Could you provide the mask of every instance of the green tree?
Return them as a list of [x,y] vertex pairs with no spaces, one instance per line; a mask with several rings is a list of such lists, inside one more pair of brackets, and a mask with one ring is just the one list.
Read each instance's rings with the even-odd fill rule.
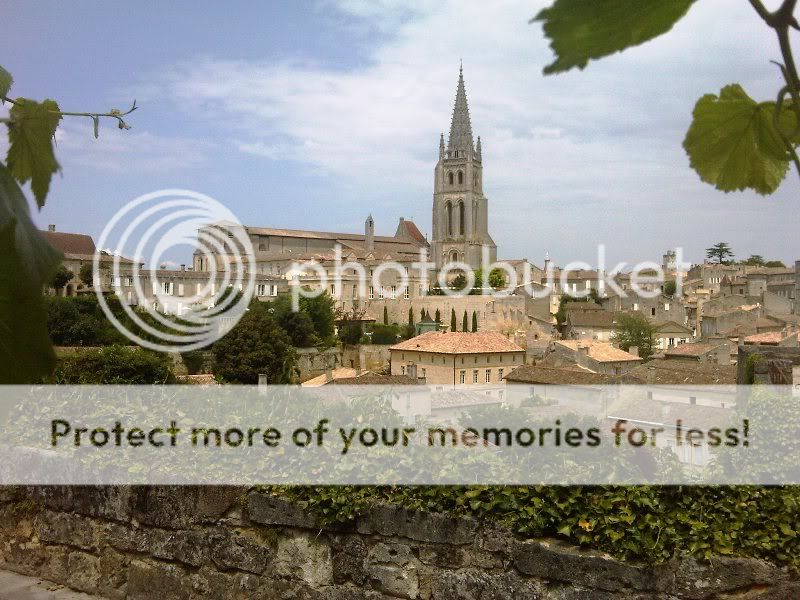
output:
[[[488,278],[488,286],[494,290],[503,288],[506,284],[506,275],[502,268],[497,267],[490,270]],[[475,270],[475,287],[479,290],[484,286],[483,279],[483,269],[480,267]]]
[[640,357],[646,360],[655,353],[656,347],[656,335],[657,327],[651,323],[643,315],[632,313],[620,313],[618,317],[616,331],[612,337],[612,341],[617,344],[620,348],[627,351],[632,347],[638,347]]
[[85,286],[90,287],[93,285],[93,267],[92,263],[83,263],[79,269],[78,278]]
[[472,311],[472,327],[471,331],[473,332],[477,332],[478,330],[478,320],[476,311]]
[[363,329],[361,321],[353,320],[341,322],[338,331],[338,336],[342,343],[346,345],[355,345],[359,344],[363,336]]
[[60,359],[53,373],[47,381],[51,383],[64,384],[129,384],[133,385],[175,383],[175,378],[171,368],[171,362],[167,356],[144,349],[121,346],[110,346],[105,348],[80,351]]
[[773,261],[768,261],[764,263],[764,266],[770,268],[786,268],[786,266],[782,261],[776,260],[771,260]]
[[669,296],[674,296],[677,291],[677,284],[675,280],[668,280],[664,282],[663,291],[664,295]]
[[450,283],[450,288],[460,291],[465,289],[467,285],[467,278],[465,274],[461,272],[459,272]]
[[74,273],[62,265],[58,269],[52,276],[50,280],[50,286],[59,293],[74,277]]
[[734,253],[728,244],[724,242],[720,242],[706,249],[706,257],[709,259],[716,259],[717,264],[727,264],[727,259],[733,257]]
[[383,324],[385,325],[389,325],[388,309],[386,305],[384,305],[383,310]]
[[398,333],[398,327],[394,325],[388,325],[374,324],[372,327],[372,335],[371,340],[373,344],[389,345],[397,343]]
[[468,332],[469,330],[469,323],[467,311],[465,310],[463,315],[462,322],[462,331],[464,332]]
[[307,311],[308,303],[301,303],[298,311],[292,311],[290,295],[284,295],[277,298],[268,303],[268,310],[280,327],[286,331],[295,347],[310,347],[316,345],[319,341],[313,321]]
[[434,317],[435,322],[440,323],[441,323],[441,314],[439,309],[437,308],[435,312],[435,319]]
[[306,313],[311,320],[319,343],[328,343],[333,340],[335,328],[334,300],[326,291],[318,296],[307,298],[300,298],[300,309]]
[[457,331],[457,325],[456,314],[454,308],[451,308],[451,316],[450,331],[453,332]]
[[409,307],[408,316],[408,325],[413,327],[414,325],[414,316],[413,307]]
[[297,355],[286,332],[279,326],[269,312],[266,304],[254,300],[239,322],[223,337],[214,343],[212,350],[214,358],[214,373],[217,378],[228,383],[253,384],[257,383],[260,374],[265,374],[269,384],[286,384],[291,382],[297,360]]
[[751,255],[750,257],[742,262],[743,265],[752,266],[763,266],[765,262],[761,255]]
[[[800,176],[800,159],[796,150],[800,142],[800,79],[791,47],[790,30],[799,28],[794,13],[798,0],[783,0],[774,11],[768,11],[761,0],[749,0],[760,18],[777,36],[782,57],[780,69],[783,79],[773,101],[756,102],[737,84],[727,85],[718,94],[706,94],[696,102],[691,123],[683,144],[691,165],[702,180],[725,192],[751,188],[761,194],[770,194],[778,188],[792,163]],[[648,3],[644,10],[642,0],[607,0],[603,2],[586,2],[582,0],[554,0],[553,4],[539,12],[533,20],[541,22],[557,59],[543,70],[545,74],[559,73],[575,68],[584,69],[589,62],[644,43],[669,31],[689,10],[696,0],[674,0]]]
[[425,318],[426,312],[424,308],[421,308],[420,311],[420,320],[424,320]]

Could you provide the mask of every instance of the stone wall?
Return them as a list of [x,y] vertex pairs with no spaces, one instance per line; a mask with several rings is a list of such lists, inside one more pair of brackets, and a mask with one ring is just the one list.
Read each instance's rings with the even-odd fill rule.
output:
[[287,598],[328,599],[431,598],[441,600],[462,598],[564,600],[625,598],[630,599],[799,598],[800,584],[784,570],[757,560],[719,557],[708,563],[682,557],[657,566],[620,562],[598,553],[583,551],[548,540],[519,540],[497,525],[390,507],[378,507],[352,523],[336,527],[324,527],[299,506],[259,492],[238,488],[146,487],[72,487],[0,489],[0,568],[47,579],[81,591],[116,599],[145,600]]

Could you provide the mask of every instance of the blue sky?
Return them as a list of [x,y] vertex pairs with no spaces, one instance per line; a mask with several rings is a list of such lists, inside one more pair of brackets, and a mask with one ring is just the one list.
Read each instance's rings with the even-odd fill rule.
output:
[[124,108],[135,97],[141,108],[129,118],[133,129],[121,133],[108,122],[94,141],[89,123],[70,118],[59,133],[57,153],[64,172],[54,180],[47,206],[34,218],[42,227],[54,222],[60,231],[87,232],[96,238],[114,212],[135,196],[163,188],[189,188],[218,198],[247,225],[358,231],[371,211],[379,233],[392,234],[399,217],[413,218],[423,232],[429,232],[432,182],[440,132],[448,129],[460,61],[462,57],[474,131],[483,141],[485,191],[490,200],[490,227],[501,257],[526,257],[540,264],[546,250],[559,263],[594,259],[598,242],[607,244],[609,260],[654,260],[668,247],[683,246],[691,260],[702,260],[704,247],[727,240],[741,258],[753,253],[789,261],[800,257],[796,234],[800,204],[800,181],[792,172],[777,195],[765,198],[749,193],[723,195],[698,180],[680,147],[696,98],[738,80],[756,99],[770,99],[779,86],[778,71],[767,62],[779,56],[776,43],[745,1],[701,0],[671,33],[651,43],[562,76],[543,77],[540,69],[552,59],[539,26],[526,23],[544,1],[405,0],[282,2],[59,3],[6,0],[0,31],[0,63],[16,77],[13,95],[56,98],[64,110]]

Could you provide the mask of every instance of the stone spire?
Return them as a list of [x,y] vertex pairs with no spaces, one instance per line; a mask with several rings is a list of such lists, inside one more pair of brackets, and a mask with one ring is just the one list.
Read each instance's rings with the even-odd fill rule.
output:
[[478,161],[482,161],[481,153],[482,155],[481,143],[481,139],[478,135],[477,140],[475,154]]
[[439,159],[443,159],[445,156],[445,146],[443,134],[442,132],[440,136],[439,151]]
[[463,75],[463,65],[459,70],[459,77],[455,102],[447,150],[451,158],[455,157],[454,151],[459,151],[459,156],[470,156],[473,152],[473,139],[469,113]]

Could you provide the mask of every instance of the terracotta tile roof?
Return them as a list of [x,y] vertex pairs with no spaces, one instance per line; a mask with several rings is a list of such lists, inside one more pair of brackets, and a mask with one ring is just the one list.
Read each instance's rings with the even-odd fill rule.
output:
[[503,399],[475,391],[455,390],[444,390],[431,393],[431,410],[473,406],[502,404]]
[[601,305],[594,302],[590,302],[572,301],[574,302],[569,302],[564,305],[565,312],[574,312],[597,311],[604,311],[604,309]]
[[668,321],[658,326],[657,331],[659,333],[670,333],[675,332],[686,333],[690,334],[693,332],[690,329],[674,321]]
[[499,332],[428,332],[397,344],[390,347],[390,350],[395,350],[452,354],[468,354],[514,352],[525,352],[522,348],[512,342]]
[[666,427],[675,427],[676,420],[680,419],[685,427],[697,427],[707,429],[713,427],[724,427],[731,417],[732,410],[728,408],[722,408],[698,404],[694,405],[676,402],[638,400],[625,402],[617,406],[611,406],[609,419],[615,419],[619,418],[646,423],[659,424]]
[[426,245],[427,241],[414,222],[409,220],[402,219],[398,228],[398,233],[401,233],[405,237],[409,237],[422,245]]
[[558,340],[555,344],[561,345],[577,353],[578,347],[588,347],[588,356],[593,360],[600,362],[640,362],[642,359],[621,349],[617,348],[606,342],[591,340]]
[[39,232],[49,244],[64,254],[72,254],[93,256],[96,250],[94,243],[90,235],[82,234],[78,234],[62,232],[44,231]]
[[617,383],[618,379],[613,376],[596,373],[587,370],[540,366],[536,365],[525,365],[516,368],[503,378],[509,383],[536,384],[561,385],[600,385]]
[[[795,334],[792,334],[781,331],[782,332],[769,332],[750,335],[744,338],[744,343],[751,345],[778,345],[779,343]],[[800,332],[797,336],[799,343],[800,341]]]
[[609,311],[601,310],[581,310],[577,311],[571,311],[567,313],[567,321],[571,326],[576,327],[607,328],[614,328],[616,325],[616,314]]
[[401,375],[390,375],[369,373],[365,373],[359,376],[334,379],[332,383],[335,385],[418,385],[419,381],[413,379],[407,376]]
[[644,384],[665,385],[695,385],[736,384],[736,366],[728,365],[723,366],[714,364],[703,363],[692,361],[679,361],[661,360],[655,359],[636,367],[626,374],[630,377],[635,378]]
[[[325,239],[343,242],[347,241],[360,243],[362,247],[365,241],[365,234],[357,234],[304,230],[268,228],[246,226],[245,229],[251,235],[306,238],[311,239]],[[421,243],[415,243],[409,242],[397,237],[381,236],[374,236],[374,242],[394,243],[413,246],[417,247]],[[424,236],[421,235],[424,245]]]
[[338,378],[351,378],[357,376],[357,371],[352,368],[343,368],[332,369],[331,374],[332,378],[330,381],[327,374],[323,374],[308,380],[302,383],[300,387],[317,387],[325,385],[334,381]]
[[664,354],[668,356],[701,356],[718,348],[722,344],[714,344],[706,342],[699,342],[695,343],[680,344],[667,350]]

